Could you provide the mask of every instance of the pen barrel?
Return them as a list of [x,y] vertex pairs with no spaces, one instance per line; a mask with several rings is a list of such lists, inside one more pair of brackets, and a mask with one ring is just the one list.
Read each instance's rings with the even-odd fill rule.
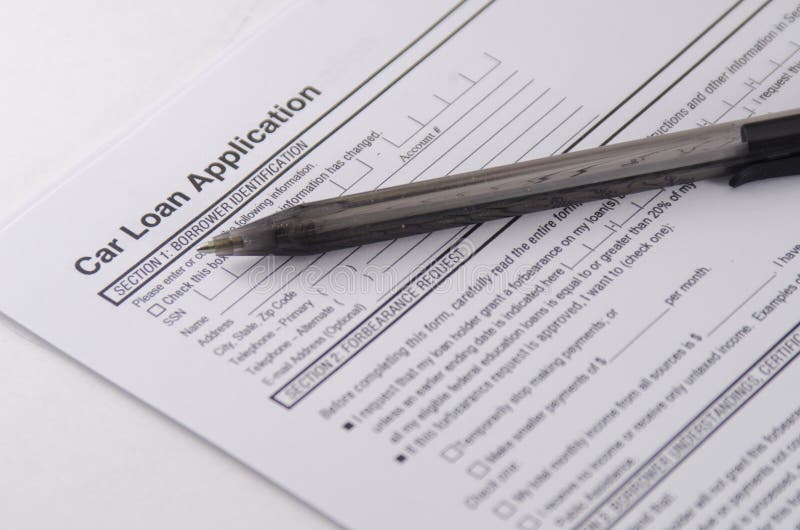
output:
[[[270,253],[291,255],[312,254],[556,208],[710,178],[729,176],[754,162],[754,157],[769,158],[771,153],[762,145],[755,151],[742,138],[742,124],[760,123],[764,118],[754,120],[744,120],[519,163],[428,180],[304,204],[275,214],[246,228],[255,234],[253,245],[259,245],[258,232],[269,231]],[[265,244],[261,241],[261,247],[249,252],[244,248],[240,253],[263,253]],[[776,156],[785,156],[784,146],[777,149]]]

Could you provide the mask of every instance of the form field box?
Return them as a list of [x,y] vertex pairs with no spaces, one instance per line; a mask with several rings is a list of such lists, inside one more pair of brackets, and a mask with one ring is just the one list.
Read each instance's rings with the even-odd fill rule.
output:
[[502,501],[493,508],[493,512],[501,519],[507,519],[511,517],[516,511],[516,507],[512,503],[508,501]]
[[442,458],[450,462],[455,462],[460,459],[463,455],[463,451],[459,447],[455,445],[451,445],[443,450],[441,453]]
[[157,317],[164,313],[167,310],[160,304],[156,303],[148,308],[147,311],[151,316]]
[[489,466],[482,462],[475,462],[467,468],[467,473],[475,478],[480,479],[484,477],[488,474],[490,470]]

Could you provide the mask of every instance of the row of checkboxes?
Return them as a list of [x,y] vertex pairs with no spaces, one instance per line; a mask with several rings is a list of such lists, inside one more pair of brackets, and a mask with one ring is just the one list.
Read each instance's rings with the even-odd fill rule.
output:
[[[482,461],[476,461],[467,468],[467,473],[474,478],[481,479],[485,477],[490,472],[490,467]],[[442,458],[450,462],[456,462],[465,454],[458,444],[452,444],[444,449],[440,454]]]
[[[500,501],[492,510],[495,515],[501,519],[508,520],[517,512],[516,506],[509,501]],[[481,461],[474,461],[466,470],[467,474],[477,479],[485,478],[491,470],[490,466]],[[541,526],[541,521],[537,518],[531,515],[523,515],[517,522],[517,528],[520,530],[538,530]],[[440,454],[444,459],[450,462],[455,462],[463,456],[464,452],[457,444],[453,444],[444,449]],[[408,458],[403,454],[398,454],[394,459],[399,463],[405,462]],[[344,428],[348,430],[352,428],[345,424]]]
[[[502,501],[493,507],[493,513],[498,517],[505,520],[511,518],[517,511],[515,505],[508,501]],[[491,470],[490,466],[482,461],[476,461],[467,467],[466,472],[471,476],[477,479],[482,479],[486,477]],[[458,444],[452,444],[444,449],[440,454],[442,458],[450,462],[456,462],[465,454]],[[530,515],[524,515],[517,523],[517,527],[521,530],[538,530],[541,526],[541,521],[535,517]]]

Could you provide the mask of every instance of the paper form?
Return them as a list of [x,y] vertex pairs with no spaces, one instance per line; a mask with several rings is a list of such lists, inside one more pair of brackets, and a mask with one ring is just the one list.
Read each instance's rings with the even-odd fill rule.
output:
[[0,232],[0,245],[14,253],[0,268],[1,309],[43,338],[206,438],[348,528],[733,528],[799,525],[800,403],[795,387],[800,339],[800,251],[795,216],[800,180],[786,178],[730,190],[724,182],[703,182],[309,257],[217,258],[196,254],[198,244],[221,231],[303,202],[791,108],[800,104],[800,4],[796,0],[544,5],[519,1],[450,2],[422,0],[399,4],[311,2],[291,8],[112,148],[82,168]]

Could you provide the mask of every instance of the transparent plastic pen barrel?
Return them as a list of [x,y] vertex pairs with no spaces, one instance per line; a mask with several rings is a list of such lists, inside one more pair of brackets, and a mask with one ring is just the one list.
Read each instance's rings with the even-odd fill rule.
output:
[[[222,252],[236,255],[287,254],[311,254],[549,209],[710,178],[730,176],[754,163],[755,157],[768,158],[775,141],[761,142],[762,151],[757,152],[742,139],[743,123],[770,125],[779,121],[774,116],[769,119],[744,120],[509,165],[438,178],[309,203],[276,213],[260,221],[235,230],[212,243]],[[791,136],[797,127],[798,113],[786,113],[777,116],[790,125],[769,127],[766,135]],[[789,140],[782,149],[797,150]],[[775,146],[776,156],[784,154]]]

